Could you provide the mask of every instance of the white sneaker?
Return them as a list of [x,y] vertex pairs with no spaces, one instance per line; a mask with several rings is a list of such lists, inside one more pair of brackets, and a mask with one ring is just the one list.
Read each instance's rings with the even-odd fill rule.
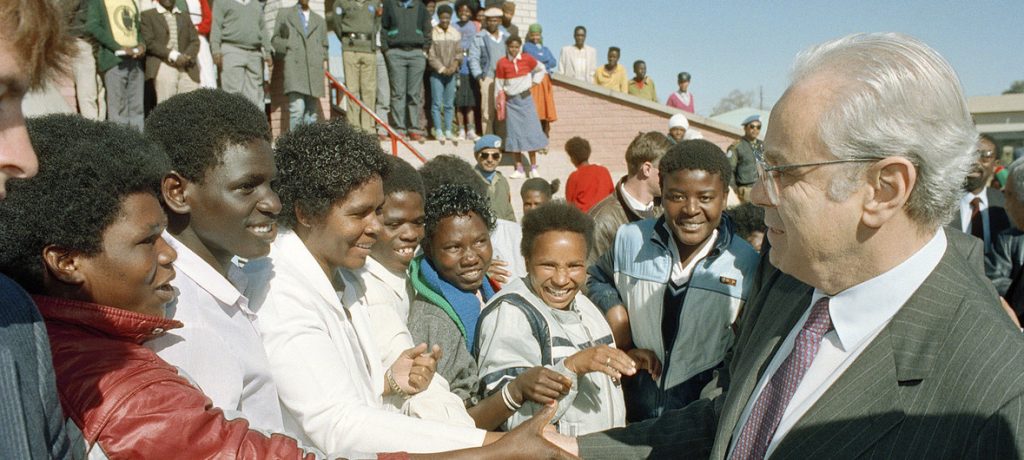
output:
[[440,129],[435,129],[433,134],[435,139],[442,145],[444,145],[446,138],[446,137],[442,132]]
[[458,145],[459,138],[454,135],[451,131],[449,131],[444,133],[444,137],[451,141],[454,145]]
[[460,128],[457,137],[453,140],[465,140],[466,138],[466,133],[465,128]]
[[513,173],[509,175],[509,178],[516,179],[520,179],[525,177],[523,171],[516,169]]
[[533,164],[529,173],[529,177],[532,178],[537,177],[541,177],[539,171],[539,166]]
[[480,139],[480,137],[476,134],[475,130],[473,131],[467,131],[467,139],[474,142]]

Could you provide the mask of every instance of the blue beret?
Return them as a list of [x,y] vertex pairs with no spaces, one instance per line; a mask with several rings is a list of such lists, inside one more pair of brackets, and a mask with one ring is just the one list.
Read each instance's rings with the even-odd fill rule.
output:
[[748,117],[740,124],[743,126],[745,126],[751,123],[756,121],[760,121],[760,116],[755,114]]
[[484,149],[493,148],[500,150],[502,145],[502,141],[500,137],[493,134],[489,134],[484,136],[477,140],[474,146],[474,153],[478,153]]

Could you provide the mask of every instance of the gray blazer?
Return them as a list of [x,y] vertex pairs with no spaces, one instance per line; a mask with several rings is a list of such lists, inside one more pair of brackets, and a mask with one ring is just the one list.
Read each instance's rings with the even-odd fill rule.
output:
[[[950,237],[950,248],[932,273],[883,330],[776,447],[772,458],[1020,458],[1024,448],[1024,338],[1001,309],[992,289],[974,265],[966,263],[958,238]],[[649,421],[579,438],[582,458],[726,458],[734,429],[765,368],[809,304],[812,288],[766,264],[758,292],[752,294],[743,317],[739,337],[718,383],[725,391],[712,399],[701,399],[684,408]]]
[[310,9],[308,17],[308,32],[304,32],[299,16],[299,5],[279,10],[276,22],[277,26],[272,41],[276,57],[284,63],[284,93],[293,92],[319,98],[325,96],[325,76],[324,63],[328,55],[327,27],[324,18]]

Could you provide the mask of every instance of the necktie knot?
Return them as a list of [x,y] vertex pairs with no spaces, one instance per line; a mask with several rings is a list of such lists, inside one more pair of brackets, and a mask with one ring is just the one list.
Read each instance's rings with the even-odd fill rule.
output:
[[976,197],[971,200],[970,204],[972,209],[976,210],[980,209],[981,199],[978,197]]
[[832,324],[829,309],[829,297],[823,297],[816,302],[813,306],[810,315],[802,328],[820,337],[832,329]]

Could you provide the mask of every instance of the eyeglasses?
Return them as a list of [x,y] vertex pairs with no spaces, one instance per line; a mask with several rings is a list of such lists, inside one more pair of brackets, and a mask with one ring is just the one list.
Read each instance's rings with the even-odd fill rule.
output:
[[485,160],[489,158],[493,160],[497,160],[501,158],[501,154],[500,152],[496,152],[492,153],[483,152],[477,155],[481,158]]
[[755,155],[755,160],[758,179],[765,191],[769,199],[771,205],[776,206],[780,203],[778,186],[774,173],[803,167],[820,166],[849,163],[876,162],[882,159],[851,159],[833,160],[821,162],[779,165],[766,165],[762,154],[759,153]]
[[750,124],[746,126],[750,127],[749,128],[757,130],[760,130],[762,126],[760,124],[756,125],[752,124]]
[[995,152],[992,150],[982,150],[980,149],[976,151],[976,152],[981,160],[989,160],[995,157]]

